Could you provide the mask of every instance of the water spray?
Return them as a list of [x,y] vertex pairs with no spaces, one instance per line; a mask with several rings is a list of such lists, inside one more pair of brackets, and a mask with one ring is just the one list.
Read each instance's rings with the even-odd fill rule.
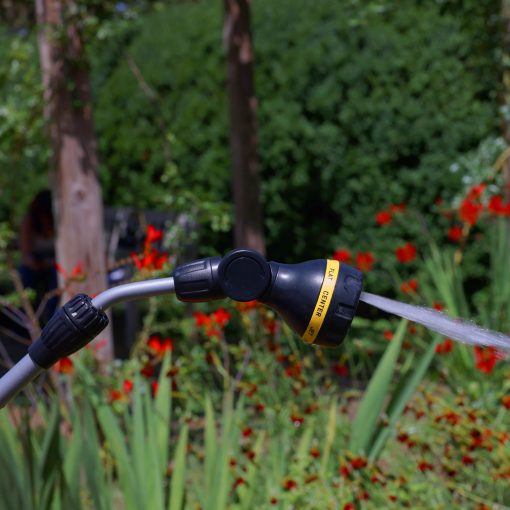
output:
[[469,322],[451,318],[436,310],[411,305],[363,292],[363,277],[360,271],[346,264],[333,260],[318,259],[297,264],[284,264],[267,260],[260,254],[252,250],[238,249],[222,257],[212,257],[191,262],[177,267],[172,277],[131,283],[109,289],[93,298],[79,293],[55,313],[43,330],[40,337],[31,344],[26,355],[0,379],[0,407],[4,406],[24,387],[42,371],[49,368],[60,359],[81,349],[101,332],[109,322],[104,310],[117,303],[165,294],[175,293],[178,299],[184,302],[203,302],[227,298],[243,302],[257,300],[278,312],[286,323],[307,343],[320,346],[333,347],[340,345],[349,330],[360,300],[385,311],[421,324],[436,332],[462,342],[480,345],[491,345],[501,350],[510,350],[510,337],[481,328]]

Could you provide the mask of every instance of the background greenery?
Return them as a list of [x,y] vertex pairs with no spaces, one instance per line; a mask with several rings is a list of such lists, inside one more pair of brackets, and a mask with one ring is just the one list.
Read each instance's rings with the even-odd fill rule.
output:
[[[453,197],[462,187],[461,172],[450,172],[451,165],[487,137],[498,133],[498,94],[500,51],[498,1],[481,2],[357,1],[256,0],[252,3],[256,82],[259,105],[260,151],[269,256],[286,261],[325,256],[340,245],[382,254],[391,243],[374,222],[374,213],[392,203],[405,202],[426,214],[438,196]],[[123,6],[112,22],[91,21],[89,52],[92,63],[96,117],[104,197],[107,204],[191,210],[202,222],[201,245],[205,253],[226,251],[231,245],[229,230],[230,165],[220,2],[157,3],[145,14]],[[41,95],[35,38],[24,31],[13,34],[3,29],[0,92],[6,100],[0,112],[3,120],[0,135],[2,164],[11,171],[2,173],[1,216],[16,221],[31,195],[30,188],[40,186],[48,167],[48,153],[40,119]],[[148,99],[127,63],[128,54],[156,95],[156,101]],[[444,233],[434,230],[436,239]]]

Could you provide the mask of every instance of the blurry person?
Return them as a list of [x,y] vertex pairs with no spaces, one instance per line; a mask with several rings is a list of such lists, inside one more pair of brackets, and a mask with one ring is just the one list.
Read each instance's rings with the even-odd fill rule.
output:
[[[21,223],[20,234],[21,265],[19,269],[23,286],[36,291],[36,307],[47,293],[57,288],[57,275],[55,267],[55,233],[52,206],[52,198],[50,190],[42,190],[35,197],[30,204],[28,212]],[[54,312],[58,303],[58,297],[54,296],[47,301],[42,319],[49,319]]]

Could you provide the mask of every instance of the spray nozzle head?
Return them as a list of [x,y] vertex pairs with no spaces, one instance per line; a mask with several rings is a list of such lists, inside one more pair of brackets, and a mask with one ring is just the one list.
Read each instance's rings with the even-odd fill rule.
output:
[[324,346],[338,346],[346,335],[356,311],[362,287],[362,273],[353,267],[331,260],[319,259],[296,264],[284,264],[276,262],[269,262],[259,253],[252,250],[241,249],[232,251],[222,258],[216,257],[193,262],[179,267],[174,272],[176,295],[181,301],[206,301],[227,297],[239,301],[257,300],[276,310],[294,331],[308,343]]

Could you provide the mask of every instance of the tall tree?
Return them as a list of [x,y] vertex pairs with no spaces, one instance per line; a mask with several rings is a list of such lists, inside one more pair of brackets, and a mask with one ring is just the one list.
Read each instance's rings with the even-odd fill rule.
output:
[[[53,154],[51,178],[53,191],[56,229],[56,252],[58,263],[68,272],[80,264],[85,274],[83,281],[73,285],[72,292],[83,292],[93,295],[106,289],[106,278],[105,243],[103,231],[103,208],[97,170],[98,164],[95,136],[91,105],[91,90],[88,65],[86,59],[81,28],[80,10],[74,0],[35,0],[38,29],[38,41],[45,97],[45,113],[49,128]],[[101,360],[105,362],[111,359],[113,352],[111,330],[100,337],[106,339],[98,353]]]
[[260,195],[260,181],[257,148],[257,123],[256,119],[257,103],[255,92],[253,72],[253,48],[250,17],[250,0],[224,0],[224,41],[227,57],[228,74],[227,78],[230,114],[230,141],[232,157],[232,178],[235,220],[235,243],[237,247],[246,247],[265,252],[265,243]]

